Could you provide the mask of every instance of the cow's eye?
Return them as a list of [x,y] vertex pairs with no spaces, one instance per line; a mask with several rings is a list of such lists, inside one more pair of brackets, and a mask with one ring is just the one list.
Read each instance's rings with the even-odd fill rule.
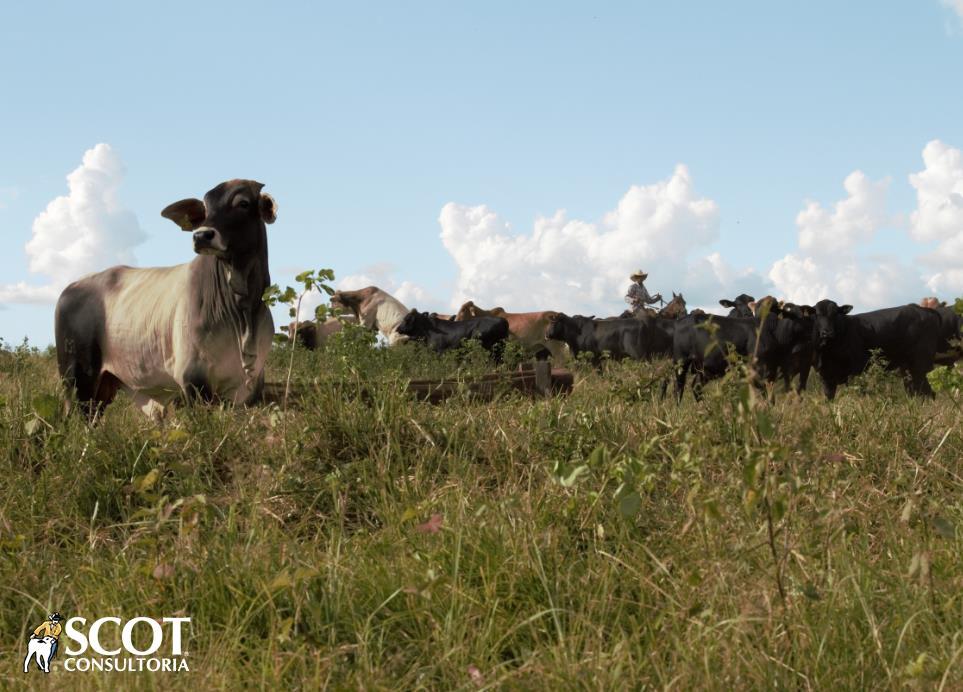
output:
[[245,209],[245,210],[250,208],[250,201],[246,199],[243,199],[239,201],[238,205],[241,209]]

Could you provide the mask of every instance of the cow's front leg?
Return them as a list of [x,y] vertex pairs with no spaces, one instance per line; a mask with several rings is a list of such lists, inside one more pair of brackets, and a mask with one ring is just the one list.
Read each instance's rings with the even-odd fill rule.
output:
[[192,404],[197,402],[210,403],[214,401],[215,395],[213,385],[212,387],[207,369],[201,365],[197,364],[187,369],[183,376],[182,385],[183,390],[188,403]]

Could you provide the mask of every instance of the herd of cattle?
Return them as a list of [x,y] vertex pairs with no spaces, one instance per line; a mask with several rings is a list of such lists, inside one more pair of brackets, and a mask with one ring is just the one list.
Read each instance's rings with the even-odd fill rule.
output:
[[[745,294],[718,302],[731,310],[727,316],[710,315],[703,312],[666,309],[658,313],[646,311],[605,318],[571,316],[555,311],[511,313],[499,308],[484,310],[469,301],[453,316],[413,311],[379,288],[372,286],[354,291],[339,291],[332,296],[331,305],[347,312],[346,318],[380,331],[391,345],[408,339],[424,342],[439,352],[457,347],[468,339],[476,339],[497,358],[499,343],[511,338],[537,357],[551,357],[558,363],[568,355],[587,354],[598,365],[604,358],[641,360],[670,357],[676,364],[676,393],[681,397],[690,374],[696,395],[706,381],[722,376],[730,366],[732,352],[752,360],[758,382],[782,380],[787,391],[796,378],[798,391],[804,390],[813,367],[820,374],[827,398],[833,399],[839,386],[866,369],[875,350],[880,352],[887,366],[905,373],[907,389],[914,394],[933,395],[926,375],[936,365],[950,365],[962,355],[958,342],[963,322],[954,310],[929,298],[919,305],[905,305],[851,316],[852,307],[824,299],[813,306],[782,303],[769,296],[759,300]],[[312,349],[341,327],[342,316],[320,323],[291,323],[287,334]],[[674,296],[674,305],[683,298]]]
[[[55,309],[55,330],[58,364],[62,378],[85,414],[92,419],[124,389],[145,413],[157,418],[175,397],[246,404],[258,400],[263,389],[265,364],[273,342],[274,323],[262,296],[270,283],[266,226],[277,218],[277,205],[255,180],[233,180],[220,184],[200,199],[188,198],[167,206],[161,214],[193,235],[194,260],[166,268],[115,267],[84,277],[64,289]],[[484,310],[468,301],[454,316],[412,311],[384,291],[374,287],[335,293],[330,303],[346,315],[321,323],[292,324],[290,335],[306,346],[316,347],[350,320],[381,332],[390,346],[408,340],[422,341],[441,352],[474,338],[495,355],[509,338],[536,356],[558,361],[585,353],[599,363],[603,357],[640,359],[671,358],[676,362],[676,389],[680,398],[690,373],[696,388],[727,371],[730,351],[750,359],[760,380],[791,382],[796,377],[802,390],[813,367],[821,375],[827,397],[833,398],[839,385],[866,369],[873,351],[881,351],[889,367],[903,371],[911,393],[932,395],[926,374],[936,365],[956,362],[962,321],[951,308],[931,302],[851,315],[851,306],[823,300],[812,306],[779,303],[770,297],[757,301],[746,295],[719,302],[732,310],[725,317],[685,311],[681,295],[659,313],[642,312],[601,319],[551,311],[511,313],[499,308]]]

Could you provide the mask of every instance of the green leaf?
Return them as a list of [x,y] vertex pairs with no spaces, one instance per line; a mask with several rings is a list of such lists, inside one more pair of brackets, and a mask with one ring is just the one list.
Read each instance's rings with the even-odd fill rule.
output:
[[266,288],[262,295],[262,300],[266,305],[271,306],[276,305],[280,291],[278,284],[272,284]]
[[955,540],[956,536],[956,530],[954,525],[943,517],[937,516],[932,519],[932,526],[938,534],[945,539],[950,540]]
[[765,410],[761,409],[757,411],[756,416],[757,427],[761,437],[767,439],[771,439],[775,431],[773,423],[770,414]]
[[155,486],[160,476],[160,471],[156,468],[150,470],[147,474],[137,477],[134,481],[133,485],[135,490],[140,493],[145,493]]
[[759,461],[756,459],[750,459],[750,461],[745,464],[743,468],[743,481],[746,486],[750,487],[754,487],[757,483],[759,471]]
[[60,400],[55,396],[47,394],[35,397],[32,402],[32,407],[37,416],[47,421],[51,421],[56,417],[60,407]]
[[618,509],[621,515],[627,519],[634,518],[641,509],[642,501],[641,497],[637,491],[632,491],[623,495],[618,501]]
[[28,436],[32,436],[38,433],[43,427],[43,422],[38,417],[34,416],[27,421],[24,425],[24,430]]
[[587,463],[591,468],[601,468],[604,464],[606,456],[606,447],[603,445],[598,445],[592,452],[589,457]]
[[284,589],[293,587],[294,583],[289,572],[285,569],[283,570],[274,577],[268,586],[269,591],[278,591]]
[[778,522],[784,517],[787,509],[787,504],[785,498],[775,498],[771,504],[773,521]]
[[578,478],[589,471],[589,467],[585,465],[579,465],[572,468],[568,474],[563,477],[560,477],[559,482],[564,487],[572,487],[577,482]]

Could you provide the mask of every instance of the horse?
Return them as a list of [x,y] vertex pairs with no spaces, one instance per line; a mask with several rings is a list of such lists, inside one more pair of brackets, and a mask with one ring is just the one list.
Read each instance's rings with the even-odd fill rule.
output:
[[650,308],[640,308],[633,310],[626,310],[619,316],[620,318],[641,317],[645,315],[667,319],[680,319],[688,314],[684,297],[681,293],[677,294],[672,292],[673,299],[658,311]]

